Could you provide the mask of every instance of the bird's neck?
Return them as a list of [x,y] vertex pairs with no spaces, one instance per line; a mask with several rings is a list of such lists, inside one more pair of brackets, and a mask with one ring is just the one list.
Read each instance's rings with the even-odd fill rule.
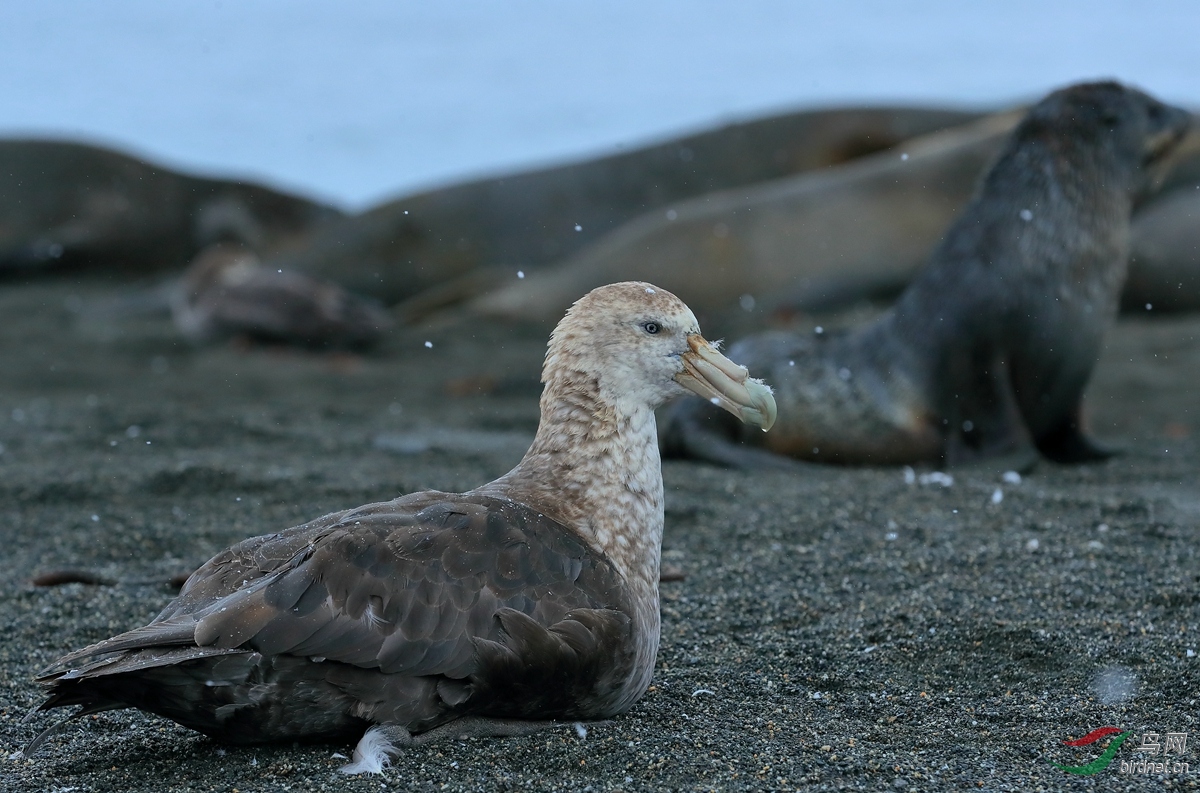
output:
[[600,398],[593,383],[550,382],[541,399],[542,419],[534,442],[522,461],[511,471],[488,487],[499,489],[503,495],[531,506],[578,530],[585,540],[609,559],[639,595],[657,597],[663,521],[663,487],[654,413],[648,406],[624,416]]

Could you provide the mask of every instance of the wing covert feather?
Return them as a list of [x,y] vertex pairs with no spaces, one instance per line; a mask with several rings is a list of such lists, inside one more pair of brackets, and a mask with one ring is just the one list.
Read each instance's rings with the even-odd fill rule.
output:
[[195,617],[197,645],[252,649],[266,655],[289,654],[317,657],[392,674],[470,676],[477,662],[475,640],[510,641],[505,625],[495,617],[501,608],[525,615],[547,629],[574,609],[627,609],[618,574],[561,525],[519,504],[501,499],[427,493],[337,513],[282,533],[248,540],[226,551],[197,571],[156,622],[177,621],[184,613]]
[[[603,717],[619,712],[642,692],[629,687],[638,657],[628,591],[616,570],[567,528],[523,505],[501,498],[423,492],[330,515],[283,532],[249,539],[219,554],[192,575],[181,592],[152,623],[67,656],[43,673],[42,681],[54,688],[46,707],[75,703],[141,707],[231,740],[344,731],[363,722],[401,723],[417,733],[469,712],[506,718]],[[311,689],[327,699],[308,704],[301,693]],[[341,713],[307,713],[318,705]],[[212,689],[210,680],[228,680]]]

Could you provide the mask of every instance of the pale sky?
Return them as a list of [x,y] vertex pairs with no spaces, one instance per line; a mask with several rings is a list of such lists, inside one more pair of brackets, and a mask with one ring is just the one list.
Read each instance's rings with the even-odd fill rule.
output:
[[805,3],[788,0],[717,2],[710,0],[511,0],[447,2],[255,0],[107,0],[101,3],[41,0],[35,3],[5,3],[0,14],[0,135],[36,134],[100,141],[188,170],[248,176],[355,208],[417,187],[601,153],[725,121],[807,106],[878,102],[991,105],[1028,99],[1071,81],[1112,76],[1138,85],[1163,98],[1200,108],[1200,2],[1039,2],[969,3],[953,0]]

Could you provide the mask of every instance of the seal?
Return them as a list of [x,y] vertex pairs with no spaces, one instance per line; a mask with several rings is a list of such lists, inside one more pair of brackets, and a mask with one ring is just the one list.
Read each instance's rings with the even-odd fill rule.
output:
[[[872,153],[824,168],[694,197],[642,215],[570,256],[557,268],[536,270],[517,283],[511,279],[469,302],[470,312],[508,321],[551,323],[576,294],[608,281],[646,278],[678,293],[702,316],[742,314],[740,307],[753,297],[754,312],[783,316],[839,310],[864,301],[892,303],[915,278],[953,220],[962,213],[1023,111],[1015,110],[915,137],[886,152]],[[1184,141],[1161,191],[1134,205],[1134,252],[1122,304],[1126,311],[1144,311],[1145,302],[1186,310],[1200,306],[1200,293],[1186,291],[1193,274],[1195,226],[1179,211],[1164,219],[1155,207],[1175,191],[1194,193],[1200,181],[1200,156],[1188,157]],[[1139,233],[1141,213],[1159,216]]]
[[317,226],[342,214],[338,209],[251,183],[185,175],[113,150],[65,141],[11,139],[0,141],[0,275],[31,274],[77,266],[143,274],[179,270],[206,246],[227,240],[243,243],[266,255],[300,243]]
[[1200,126],[1195,123],[1172,157],[1172,165],[1154,191],[1135,207],[1132,226],[1129,271],[1121,301],[1122,312],[1132,314],[1143,314],[1148,311],[1161,312],[1180,312],[1200,310]]
[[[579,161],[479,179],[404,195],[321,228],[308,246],[283,253],[267,266],[323,278],[389,305],[418,299],[401,313],[414,319],[515,280],[518,270],[530,275],[554,265],[647,211],[660,217],[668,207],[703,194],[755,184],[830,166],[893,147],[909,138],[975,120],[981,113],[944,109],[889,107],[852,107],[797,111],[725,125]],[[604,283],[630,279],[615,278],[593,282],[553,308],[547,322],[554,323],[576,296]]]
[[[650,685],[660,638],[659,583],[664,499],[654,408],[675,396],[690,391],[767,430],[777,416],[770,390],[703,340],[694,314],[678,297],[645,283],[620,283],[595,290],[577,301],[551,335],[544,364],[539,430],[523,459],[506,475],[465,493],[423,492],[335,513],[279,533],[250,538],[220,553],[190,576],[179,595],[150,623],[70,654],[41,674],[49,695],[41,709],[80,705],[79,715],[135,706],[222,740],[239,744],[362,736],[349,774],[376,768],[394,746],[465,735],[515,734],[546,726],[546,719],[603,719],[628,710]],[[45,731],[25,751],[32,753],[51,731]]]
[[1200,180],[1188,189],[1179,189],[1151,203],[1135,216],[1132,229],[1129,277],[1122,295],[1122,310],[1131,313],[1200,310]]
[[[953,223],[920,275],[887,313],[871,324],[842,334],[771,333],[747,339],[730,350],[731,358],[765,372],[777,388],[781,420],[764,445],[768,452],[812,461],[854,463],[966,462],[1039,453],[1054,461],[1071,463],[1103,458],[1109,453],[1083,433],[1082,396],[1106,332],[1114,320],[1126,271],[1132,202],[1151,182],[1189,128],[1190,114],[1111,81],[1070,86],[1045,97],[1016,127],[962,215]],[[667,453],[738,465],[762,465],[764,456],[736,443],[737,434],[718,424],[702,401],[678,404],[668,417],[663,440]]]
[[468,313],[509,321],[552,323],[578,293],[607,282],[632,279],[651,280],[680,295],[702,316],[737,308],[743,294],[756,298],[758,310],[820,310],[865,293],[888,293],[894,299],[912,279],[944,231],[969,200],[981,174],[993,162],[1022,113],[1013,110],[909,139],[897,150],[869,154],[832,167],[710,193],[642,215],[580,251],[553,270],[538,271],[469,302]]

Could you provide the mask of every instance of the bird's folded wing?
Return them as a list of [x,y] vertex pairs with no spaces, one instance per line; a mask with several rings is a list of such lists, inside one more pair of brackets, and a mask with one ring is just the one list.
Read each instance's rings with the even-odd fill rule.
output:
[[575,609],[595,609],[628,614],[618,573],[565,527],[525,507],[505,500],[426,493],[334,514],[279,534],[250,539],[219,555],[191,576],[180,594],[153,623],[72,654],[42,674],[53,679],[82,663],[97,667],[100,657],[117,651],[190,645],[208,654],[213,648],[310,657],[393,673],[463,678],[475,673],[477,640],[505,643],[509,638],[499,610],[519,612],[548,630]]

